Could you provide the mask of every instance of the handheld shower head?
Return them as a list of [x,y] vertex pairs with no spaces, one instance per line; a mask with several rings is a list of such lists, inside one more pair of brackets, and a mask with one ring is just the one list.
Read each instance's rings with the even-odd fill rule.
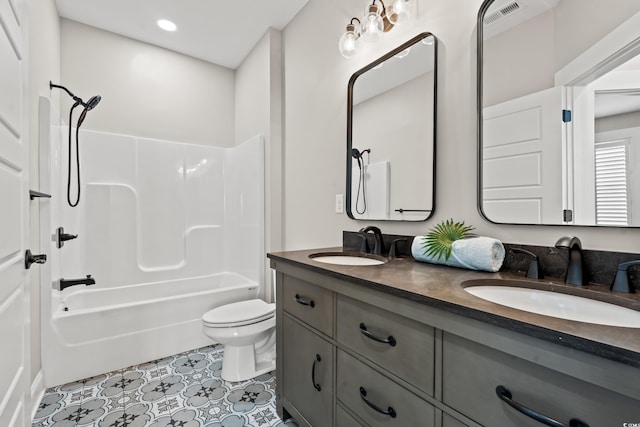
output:
[[[68,203],[72,208],[79,204],[81,188],[80,175],[79,137],[79,129],[86,117],[87,112],[91,110],[97,106],[101,100],[101,96],[93,96],[86,102],[75,95],[64,86],[53,84],[50,80],[50,89],[57,88],[64,90],[74,101],[69,113],[69,125],[68,158],[67,189],[67,199]],[[75,149],[76,160],[77,196],[74,203],[71,199],[71,182],[72,148],[72,126],[73,112],[80,104],[84,107],[78,119],[76,127],[76,151]]]
[[91,110],[97,106],[101,100],[101,96],[97,95],[92,97],[85,103],[83,103],[84,106],[86,111],[90,111]]
[[366,149],[362,151],[356,148],[352,148],[351,153],[352,157],[358,161],[358,164],[360,168],[362,167],[363,157],[364,153],[370,153],[372,149]]
[[361,169],[362,167],[362,160],[361,162],[362,155],[358,149],[356,148],[352,148],[352,157],[357,160],[359,168]]
[[87,112],[91,110],[97,106],[101,99],[101,96],[97,95],[99,96],[94,96],[89,99],[86,103],[82,102],[81,103],[84,107],[84,108],[80,115],[78,119],[77,126],[79,128],[85,119],[86,117]]

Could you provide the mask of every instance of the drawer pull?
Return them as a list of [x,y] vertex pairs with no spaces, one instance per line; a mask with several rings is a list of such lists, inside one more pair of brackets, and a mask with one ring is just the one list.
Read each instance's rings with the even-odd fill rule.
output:
[[302,305],[309,306],[312,308],[316,307],[315,306],[315,304],[313,300],[310,300],[302,297],[298,294],[296,294],[295,297],[295,301],[300,304]]
[[367,393],[365,389],[361,386],[359,389],[360,394],[360,398],[371,408],[377,412],[386,415],[390,416],[392,418],[396,418],[397,414],[395,410],[391,407],[389,406],[386,411],[380,408],[380,407],[369,401],[366,397]]
[[513,400],[511,392],[505,387],[500,385],[496,387],[496,393],[500,399],[516,410],[525,415],[545,425],[553,427],[589,427],[588,424],[578,419],[574,418],[570,420],[568,425],[541,414]]
[[396,346],[396,341],[394,337],[390,336],[386,338],[381,338],[374,335],[370,332],[367,329],[364,323],[360,323],[359,328],[360,328],[360,332],[365,336],[370,339],[378,342],[388,344],[393,347],[394,346]]
[[314,387],[317,391],[321,391],[321,385],[316,383],[315,376],[315,372],[316,362],[321,362],[321,356],[318,354],[316,354],[312,367],[312,382]]

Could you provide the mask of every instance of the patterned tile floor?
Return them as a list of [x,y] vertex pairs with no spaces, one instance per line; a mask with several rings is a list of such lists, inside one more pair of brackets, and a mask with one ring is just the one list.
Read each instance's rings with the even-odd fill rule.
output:
[[277,415],[275,409],[275,378],[272,372],[251,380],[236,383],[223,381],[220,377],[223,349],[222,345],[214,345],[121,370],[52,388],[46,391],[31,427],[53,426],[58,427],[89,426],[110,427],[201,427],[298,427],[292,419],[284,423]]

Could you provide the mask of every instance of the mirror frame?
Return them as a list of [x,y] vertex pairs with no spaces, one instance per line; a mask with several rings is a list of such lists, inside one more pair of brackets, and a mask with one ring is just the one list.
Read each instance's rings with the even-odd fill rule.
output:
[[[491,5],[496,0],[484,0],[478,12],[476,29],[477,35],[477,102],[476,101],[477,115],[477,208],[480,215],[484,220],[494,224],[500,224],[489,219],[485,214],[482,207],[483,193],[483,122],[484,118],[483,113],[483,36],[483,20],[484,16]],[[524,225],[541,225],[539,224],[521,224]]]
[[[423,32],[382,56],[354,73],[349,80],[348,84],[347,103],[347,125],[346,178],[346,211],[349,218],[355,220],[382,221],[411,222],[422,222],[427,220],[433,216],[436,208],[436,155],[437,101],[438,38],[430,32]],[[352,210],[352,164],[353,130],[353,95],[354,85],[358,77],[415,44],[428,37],[433,37],[434,41],[433,45],[434,51],[433,106],[433,117],[425,116],[425,119],[431,119],[433,122],[433,161],[431,166],[432,170],[432,192],[431,209],[428,213],[425,218],[417,220],[385,219],[367,219],[354,217]]]
[[626,226],[612,225],[584,224],[563,224],[529,223],[497,222],[492,220],[486,216],[482,208],[483,192],[483,120],[484,122],[483,110],[483,46],[484,48],[483,37],[484,30],[483,25],[483,18],[489,8],[496,0],[484,0],[478,12],[476,28],[477,36],[477,101],[476,105],[477,113],[477,184],[477,208],[481,217],[492,224],[504,225],[533,226],[572,227],[598,228],[607,229],[605,228],[635,229],[640,228],[640,225],[630,225]]

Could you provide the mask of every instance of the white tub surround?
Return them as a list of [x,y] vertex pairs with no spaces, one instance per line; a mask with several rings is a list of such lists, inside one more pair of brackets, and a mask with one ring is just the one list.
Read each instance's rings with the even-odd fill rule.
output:
[[[52,193],[50,215],[42,215],[42,241],[51,262],[42,276],[43,367],[46,386],[51,386],[210,344],[202,332],[200,317],[206,311],[219,305],[263,295],[264,243],[264,150],[262,137],[258,136],[232,149],[155,140],[91,131],[80,130],[80,148],[82,191],[79,207],[71,208],[66,204],[67,178],[67,128],[53,118],[48,98],[41,98],[41,162],[41,186]],[[71,286],[62,292],[57,291],[59,279],[82,278],[89,274],[96,280],[95,286]],[[51,236],[60,225],[67,233],[79,235],[58,250]]]

